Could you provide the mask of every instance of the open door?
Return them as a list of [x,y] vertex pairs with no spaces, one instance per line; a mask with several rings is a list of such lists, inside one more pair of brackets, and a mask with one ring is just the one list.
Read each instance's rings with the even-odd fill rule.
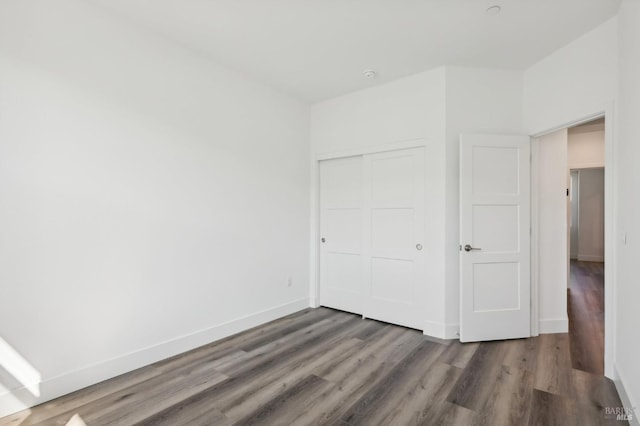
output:
[[460,341],[465,342],[530,337],[530,137],[518,135],[462,135],[460,149],[460,264],[461,298]]

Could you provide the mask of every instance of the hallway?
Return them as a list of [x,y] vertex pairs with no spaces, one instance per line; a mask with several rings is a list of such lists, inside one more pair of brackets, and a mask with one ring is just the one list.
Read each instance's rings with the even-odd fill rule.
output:
[[604,375],[604,263],[570,260],[570,281],[568,295],[569,334],[572,368],[600,375]]

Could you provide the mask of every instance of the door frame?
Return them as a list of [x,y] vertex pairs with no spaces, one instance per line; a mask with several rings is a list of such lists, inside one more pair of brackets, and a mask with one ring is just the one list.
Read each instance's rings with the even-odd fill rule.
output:
[[539,336],[539,261],[538,257],[539,243],[539,224],[538,209],[539,205],[538,166],[540,161],[538,144],[534,143],[534,139],[562,129],[571,127],[600,118],[605,118],[605,266],[604,282],[605,280],[604,371],[606,377],[614,379],[615,339],[616,282],[615,271],[616,254],[615,239],[617,227],[617,222],[614,214],[617,201],[614,196],[617,179],[617,171],[615,167],[616,142],[614,128],[614,103],[611,102],[603,109],[569,122],[564,123],[530,136],[532,153],[531,226],[531,336]]
[[420,138],[374,146],[350,149],[324,153],[316,153],[312,154],[311,165],[311,186],[312,190],[310,207],[311,211],[310,236],[311,240],[310,251],[310,273],[309,290],[310,298],[309,303],[310,307],[315,308],[319,307],[320,279],[320,198],[320,169],[319,165],[320,161],[372,154],[405,149],[424,147],[428,147],[428,139]]
[[[572,181],[570,195],[571,197],[570,202],[571,204],[575,198],[576,200],[576,214],[575,227],[579,229],[579,225],[580,197],[580,169],[569,169],[570,176],[571,180],[574,173],[577,175],[576,184],[575,188]],[[571,227],[575,224],[572,218],[569,230],[569,260],[571,260],[571,246],[573,243],[573,238],[571,238]],[[569,214],[573,217],[573,207],[571,207]],[[578,244],[579,242],[579,232],[578,234]]]

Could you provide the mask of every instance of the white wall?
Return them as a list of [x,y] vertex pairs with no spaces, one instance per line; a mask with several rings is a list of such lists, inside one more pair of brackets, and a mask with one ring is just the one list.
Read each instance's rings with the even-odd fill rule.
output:
[[[7,395],[0,387],[0,416],[35,401],[42,401],[257,324],[308,306],[308,233],[309,187],[308,107],[208,61],[167,40],[146,33],[87,2],[68,0],[53,2],[11,0],[0,4],[0,336],[42,375],[40,399],[19,390]],[[20,385],[3,373],[0,385],[6,389]],[[294,286],[285,285],[290,275]]]
[[[459,321],[459,244],[465,244],[459,237],[459,142],[461,133],[504,133],[522,134],[523,130],[522,101],[523,75],[520,71],[480,68],[446,67],[446,150],[447,154],[446,191],[447,202],[446,225],[446,319],[449,329],[457,329]],[[454,338],[455,334],[446,337]]]
[[400,79],[393,82],[363,90],[314,104],[311,110],[311,147],[313,154],[340,153],[351,150],[365,149],[388,144],[424,138],[441,142],[444,136],[445,68],[440,68]]
[[580,181],[579,186],[579,222],[577,260],[586,261],[604,262],[604,169],[600,168],[581,169],[579,176]]
[[586,125],[568,129],[568,169],[576,169],[600,167],[605,167],[605,136],[604,125]]
[[537,265],[539,316],[539,333],[562,333],[568,331],[567,298],[566,294],[568,274],[567,220],[568,200],[566,195],[567,181],[567,130],[563,129],[535,139],[533,145],[535,164],[534,183],[538,196],[537,220],[538,238]]
[[[639,230],[638,218],[640,211],[640,201],[638,197],[640,153],[638,142],[640,109],[640,44],[640,1],[624,0],[619,11],[619,67],[620,71],[619,80],[618,120],[616,124],[617,142],[616,169],[618,175],[616,185],[616,209],[617,231],[615,241],[617,260],[615,267],[617,287],[616,334],[615,366],[629,399],[629,406],[640,407],[640,342],[638,336],[640,289],[638,282],[638,261],[640,257]],[[634,419],[640,414],[636,408]]]
[[[426,233],[423,252],[427,258],[427,282],[429,297],[425,302],[425,333],[444,338],[447,333],[445,321],[445,259],[444,255],[445,233],[445,68],[440,68],[395,81],[387,84],[356,92],[313,105],[311,111],[311,128],[312,164],[316,164],[318,158],[354,154],[369,150],[384,149],[395,146],[402,146],[404,142],[423,144],[426,148]],[[311,222],[314,227],[317,221],[314,215]],[[315,216],[317,205],[311,209]],[[313,270],[312,279],[318,277]]]
[[612,19],[552,54],[525,71],[524,78],[524,125],[527,134],[538,134],[603,111],[615,99],[617,75],[617,17]]

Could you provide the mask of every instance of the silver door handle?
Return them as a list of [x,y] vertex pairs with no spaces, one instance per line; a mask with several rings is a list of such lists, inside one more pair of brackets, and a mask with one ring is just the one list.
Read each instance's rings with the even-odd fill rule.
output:
[[471,245],[467,244],[464,246],[464,250],[467,252],[469,252],[473,250],[481,250],[481,248],[472,247]]
[[422,250],[423,247],[422,244],[418,243],[417,245],[416,243],[416,249],[418,250]]

